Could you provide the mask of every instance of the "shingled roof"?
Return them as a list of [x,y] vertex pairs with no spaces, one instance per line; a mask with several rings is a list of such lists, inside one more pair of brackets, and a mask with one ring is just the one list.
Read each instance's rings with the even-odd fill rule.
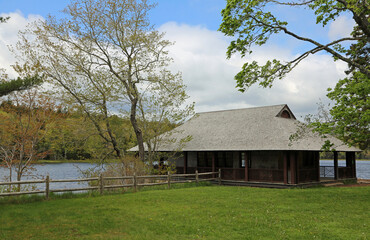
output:
[[[181,151],[242,151],[265,150],[292,150],[315,151],[320,151],[323,145],[325,140],[310,131],[306,131],[304,135],[297,140],[290,141],[290,136],[297,132],[299,122],[286,104],[280,105],[230,110],[199,113],[182,125],[172,130],[169,134],[171,138],[180,140],[188,136],[192,137],[190,141],[185,144]],[[339,140],[331,136],[329,139],[334,144],[334,148],[338,151],[346,151],[355,152],[360,150],[356,148],[347,146]],[[178,144],[174,143],[165,143],[159,147],[158,151],[173,151],[178,148]],[[132,151],[138,150],[135,146]]]

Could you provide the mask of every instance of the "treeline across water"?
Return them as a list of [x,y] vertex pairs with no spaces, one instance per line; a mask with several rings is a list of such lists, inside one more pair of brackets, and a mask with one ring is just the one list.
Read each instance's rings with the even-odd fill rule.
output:
[[[46,110],[36,109],[31,110],[14,106],[11,102],[3,102],[0,106],[0,132],[1,144],[9,143],[9,145],[16,141],[21,141],[21,138],[31,138],[35,134],[31,132],[38,128],[40,139],[36,144],[35,151],[39,154],[38,159],[51,160],[80,160],[109,159],[116,158],[115,153],[112,149],[112,145],[103,138],[96,129],[97,125],[104,129],[104,125],[108,123],[115,139],[118,147],[124,155],[128,150],[138,144],[129,117],[114,115],[110,115],[107,120],[103,115],[96,114],[93,118],[95,122],[92,122],[80,109],[67,110],[56,109],[54,114],[58,116],[52,122],[42,123],[41,126],[35,126],[37,122],[41,121],[39,116],[35,113],[31,116],[35,118],[27,122],[29,130],[21,129],[31,114],[24,114],[25,111],[38,111],[38,115]],[[150,124],[158,124],[167,125],[163,129],[172,129],[176,125],[167,121],[163,121],[159,123],[154,122]]]
[[[356,159],[361,160],[370,160],[370,152],[366,151],[362,151],[364,152],[360,152],[356,153]],[[334,155],[333,152],[321,152],[320,155],[320,159],[326,159],[331,160],[329,159],[334,159]],[[338,152],[338,158],[341,159],[346,159],[346,156],[344,152]]]

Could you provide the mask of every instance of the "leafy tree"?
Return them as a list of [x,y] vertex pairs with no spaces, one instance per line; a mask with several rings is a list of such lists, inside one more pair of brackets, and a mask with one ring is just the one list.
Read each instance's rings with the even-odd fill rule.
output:
[[[154,161],[159,163],[161,159],[172,158],[182,149],[183,145],[188,139],[174,139],[167,133],[192,115],[194,110],[194,104],[185,105],[184,103],[189,97],[186,93],[186,86],[182,83],[181,74],[174,74],[174,75],[167,71],[162,71],[161,81],[166,87],[164,88],[160,85],[151,85],[148,94],[143,94],[139,102],[139,107],[138,116],[140,120],[139,125],[143,131],[144,141],[146,143],[147,159],[152,167]],[[177,140],[177,151],[169,152],[157,152],[161,145],[164,146]],[[164,169],[165,173],[172,169]]]
[[58,108],[52,100],[44,95],[41,94],[35,89],[16,93],[11,96],[11,101],[1,105],[0,134],[0,154],[1,164],[9,169],[9,181],[12,181],[12,172],[15,171],[17,181],[20,181],[22,176],[28,171],[32,170],[32,164],[38,160],[45,157],[47,153],[46,151],[39,151],[38,145],[45,136],[49,128],[49,124],[56,120],[60,115],[57,110]]
[[0,17],[0,23],[4,23],[11,17]]
[[116,104],[116,109],[129,109],[129,117],[138,143],[140,160],[144,160],[144,137],[137,118],[138,105],[144,91],[151,85],[157,85],[166,88],[159,73],[167,67],[171,60],[167,54],[166,48],[172,44],[168,41],[163,39],[163,34],[153,29],[148,19],[148,11],[154,7],[145,0],[98,0],[94,1],[82,0],[74,0],[64,11],[66,18],[58,20],[51,16],[43,22],[39,21],[28,31],[35,36],[35,40],[28,39],[25,33],[18,46],[25,60],[35,65],[40,64],[40,71],[44,72],[48,81],[63,88],[65,93],[74,98],[83,108],[99,131],[100,136],[112,144],[118,156],[119,149],[115,147],[116,138],[110,129],[109,122],[105,120],[105,128],[99,130],[100,126],[91,116],[103,116],[107,120],[111,114],[112,105]]
[[[300,41],[313,45],[313,47],[302,53],[294,59],[283,61],[276,59],[270,60],[261,66],[255,61],[249,63],[245,63],[241,70],[235,77],[239,90],[243,92],[253,84],[258,83],[264,87],[270,87],[275,79],[281,79],[309,55],[324,51],[332,55],[336,61],[338,59],[347,63],[350,67],[350,71],[354,70],[359,71],[370,78],[369,58],[370,40],[370,33],[369,16],[370,12],[368,0],[304,0],[295,2],[263,0],[228,0],[225,9],[222,10],[223,21],[219,30],[229,36],[237,36],[236,40],[232,41],[228,48],[227,53],[228,57],[237,52],[241,53],[243,57],[247,54],[252,53],[251,47],[255,45],[260,46],[266,43],[271,36],[275,34],[283,33]],[[328,43],[322,43],[318,40],[304,36],[290,30],[287,22],[280,20],[268,10],[278,5],[279,6],[284,5],[292,8],[303,7],[311,9],[316,14],[316,23],[324,26],[335,19],[342,14],[350,14],[356,23],[351,36],[340,38]],[[343,43],[352,42],[351,47],[346,47]]]
[[[369,95],[370,59],[369,55],[370,47],[369,2],[365,0],[326,0],[322,1],[316,0],[304,0],[296,2],[261,0],[228,0],[226,8],[222,10],[223,21],[219,30],[229,36],[237,36],[236,40],[232,41],[227,50],[228,57],[237,52],[244,56],[253,52],[251,48],[255,45],[260,46],[266,43],[272,35],[282,33],[314,46],[301,54],[297,58],[283,62],[275,58],[261,66],[255,61],[245,63],[242,69],[235,77],[239,90],[243,92],[252,85],[258,83],[264,87],[271,87],[275,79],[281,79],[309,55],[324,51],[332,55],[335,60],[341,60],[348,63],[347,78],[339,81],[334,89],[328,89],[328,96],[335,104],[330,110],[320,107],[317,116],[307,116],[308,122],[315,130],[323,135],[332,134],[340,138],[350,145],[358,146],[362,149],[367,149],[369,145]],[[316,23],[324,26],[336,19],[343,14],[350,14],[356,23],[350,36],[337,39],[328,43],[321,43],[317,40],[298,34],[290,29],[287,22],[280,20],[268,10],[275,6],[300,7],[311,9],[316,16]],[[331,143],[327,142],[323,148],[330,149]]]
[[17,79],[9,80],[8,81],[2,80],[0,82],[0,97],[6,96],[7,95],[15,91],[25,90],[40,84],[42,83],[42,78],[37,75],[35,75],[35,76],[23,78],[18,77]]
[[330,134],[338,137],[351,146],[357,146],[363,150],[367,150],[369,148],[370,138],[370,101],[369,97],[370,89],[369,79],[362,72],[354,72],[352,76],[341,80],[337,84],[334,89],[329,89],[328,98],[334,101],[334,106],[327,110],[324,105],[319,105],[319,112],[317,115],[309,116],[306,120],[308,124],[321,134]]
[[[42,77],[36,74],[32,76],[28,76],[23,78],[18,77],[17,79],[7,80],[7,76],[6,74],[2,74],[0,78],[0,97],[6,96],[7,95],[15,91],[24,90],[28,89],[34,86],[39,85],[42,83]],[[9,18],[10,17],[0,17],[0,23],[5,23]],[[6,70],[2,69],[0,69],[4,71]]]

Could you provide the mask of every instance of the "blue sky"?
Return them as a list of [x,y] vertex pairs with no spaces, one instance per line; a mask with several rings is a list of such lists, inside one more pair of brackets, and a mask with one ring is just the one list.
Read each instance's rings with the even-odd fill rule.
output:
[[[294,58],[300,52],[308,46],[288,37],[280,35],[276,36],[266,45],[256,49],[252,55],[242,59],[236,56],[226,61],[226,49],[231,39],[226,37],[217,30],[222,19],[220,13],[226,4],[226,0],[159,0],[157,7],[150,12],[150,21],[161,31],[166,32],[166,38],[176,43],[169,51],[174,60],[171,70],[182,72],[184,81],[187,86],[191,101],[196,101],[196,112],[287,103],[291,108],[297,117],[316,112],[316,103],[320,101],[327,102],[325,95],[327,87],[333,87],[338,80],[344,77],[343,71],[347,66],[339,61],[334,62],[330,56],[326,54],[315,55],[302,62],[299,67],[291,72],[286,79],[276,82],[272,88],[266,89],[255,86],[242,94],[235,89],[234,75],[238,72],[245,61],[255,60],[263,63],[267,60],[275,58],[288,60]],[[18,31],[24,29],[27,23],[37,18],[45,18],[48,14],[61,16],[60,11],[68,4],[70,0],[0,0],[0,14],[4,16],[11,14],[12,18],[7,24],[0,24],[0,65],[12,74],[11,65],[15,58],[9,53],[7,45],[15,45]],[[288,10],[280,7],[270,9],[289,23],[290,28],[302,35],[312,37],[322,42],[326,42],[333,38],[346,35],[353,24],[348,17],[343,16],[337,21],[324,28],[315,24],[314,14],[306,10],[292,9]]]
[[[202,25],[212,30],[217,30],[219,25],[221,22],[221,18],[220,13],[225,5],[226,0],[159,0],[157,7],[151,11],[151,22],[157,26],[159,26],[167,22],[172,21],[194,25]],[[56,15],[60,15],[60,11],[67,6],[70,1],[68,0],[0,0],[0,12],[11,12],[19,9],[24,15],[33,14],[38,14],[45,17],[49,14]]]

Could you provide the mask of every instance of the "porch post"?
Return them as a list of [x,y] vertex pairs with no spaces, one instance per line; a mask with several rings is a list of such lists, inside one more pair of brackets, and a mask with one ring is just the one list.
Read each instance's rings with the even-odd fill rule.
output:
[[290,168],[291,180],[291,184],[295,184],[297,183],[296,180],[296,152],[293,152],[293,150],[290,154]]
[[283,172],[284,176],[284,184],[287,184],[288,182],[288,176],[287,161],[287,156],[288,158],[287,153],[285,150],[283,154],[284,158],[284,174]]
[[316,152],[315,155],[315,162],[317,169],[317,181],[320,182],[320,152]]
[[337,180],[338,178],[338,152],[336,151],[334,151],[334,179]]
[[[215,172],[215,152],[212,152],[211,156],[212,154],[212,172]],[[214,174],[211,175],[214,177]]]
[[249,170],[249,166],[248,162],[249,162],[248,156],[248,152],[246,151],[244,152],[245,160],[244,158],[245,164],[245,181],[249,181],[249,176],[248,174]]
[[184,169],[183,173],[186,174],[187,172],[187,164],[188,152],[184,151],[183,154],[184,152]]
[[355,152],[351,152],[352,158],[351,156],[352,162],[352,168],[353,174],[353,178],[356,178],[357,180],[356,171],[356,157]]

